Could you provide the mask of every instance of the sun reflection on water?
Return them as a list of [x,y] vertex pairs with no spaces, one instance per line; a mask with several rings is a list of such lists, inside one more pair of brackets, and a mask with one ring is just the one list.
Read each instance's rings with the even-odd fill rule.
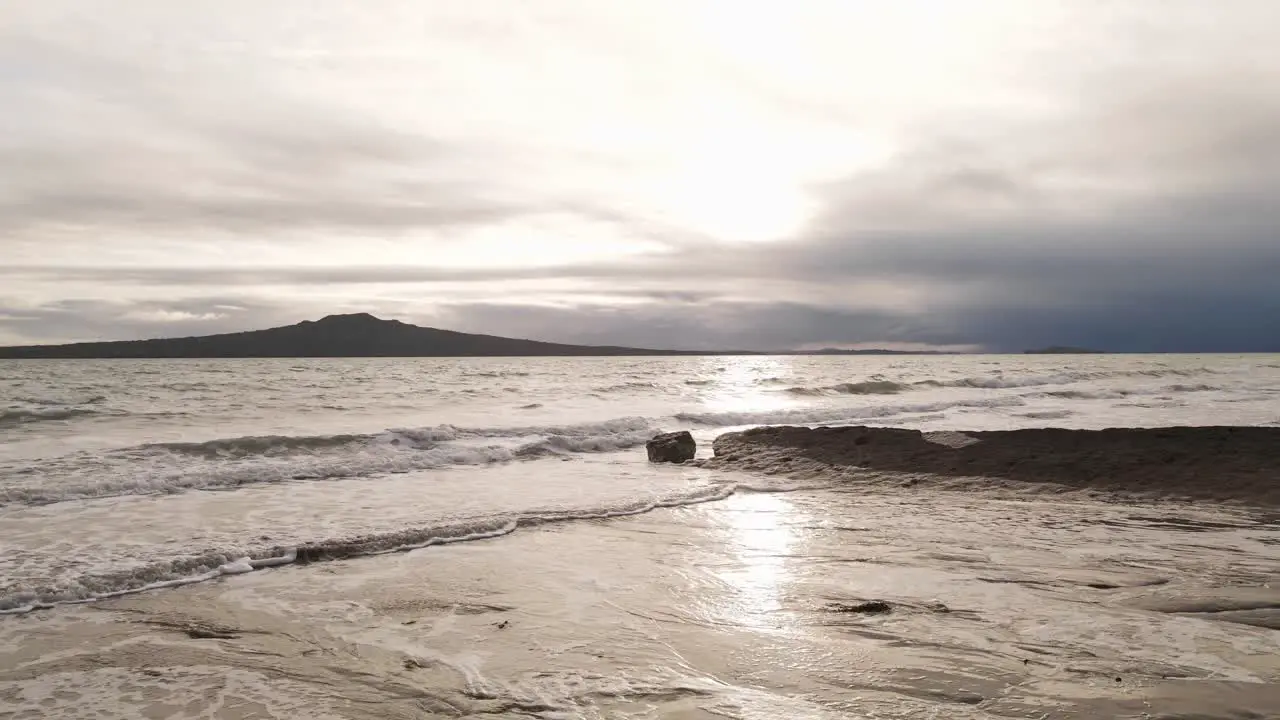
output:
[[778,390],[791,384],[794,375],[793,358],[784,356],[777,357],[763,356],[725,357],[706,357],[700,376],[712,381],[703,395],[702,401],[708,409],[719,412],[761,411],[793,406],[795,400]]

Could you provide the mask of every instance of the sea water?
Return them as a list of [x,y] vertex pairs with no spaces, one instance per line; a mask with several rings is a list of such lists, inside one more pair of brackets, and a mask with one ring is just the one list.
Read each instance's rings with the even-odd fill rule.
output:
[[[657,431],[690,428],[704,447],[721,432],[757,424],[859,424],[945,430],[1069,427],[1280,424],[1280,356],[1099,355],[454,359],[0,361],[0,610],[0,641],[36,673],[0,677],[0,704],[56,716],[96,702],[106,717],[135,717],[170,692],[188,693],[191,717],[208,716],[209,656],[171,657],[166,684],[124,660],[91,666],[52,662],[70,651],[42,634],[106,642],[78,607],[130,607],[160,624],[225,622],[264,644],[254,652],[333,654],[355,642],[366,654],[312,667],[303,656],[265,666],[252,653],[226,663],[243,687],[234,696],[266,714],[213,713],[224,717],[383,717],[409,687],[434,693],[429,713],[487,712],[554,717],[919,717],[1038,717],[1103,700],[1126,708],[1113,683],[1135,692],[1172,693],[1155,679],[1194,678],[1247,705],[1246,687],[1274,688],[1276,631],[1130,607],[1172,587],[1184,595],[1242,583],[1268,587],[1280,567],[1274,521],[1241,510],[1207,507],[1147,512],[1114,505],[966,497],[953,493],[862,496],[853,489],[645,463],[642,444]],[[352,672],[385,674],[395,688],[346,687],[342,703],[320,691],[344,662]],[[823,608],[867,597],[889,597],[905,609],[886,618],[846,618]],[[1158,521],[1160,512],[1190,513],[1197,534]],[[301,629],[316,634],[312,647],[285,647]],[[196,598],[208,617],[185,617]],[[127,633],[116,641],[147,643],[147,636]]]

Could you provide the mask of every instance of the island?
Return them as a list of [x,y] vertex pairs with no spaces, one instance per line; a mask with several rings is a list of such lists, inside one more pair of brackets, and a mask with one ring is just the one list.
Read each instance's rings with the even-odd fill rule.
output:
[[419,326],[392,319],[382,319],[367,313],[329,315],[319,320],[259,330],[190,337],[0,347],[0,359],[154,359],[209,358],[332,357],[523,357],[556,356],[574,357],[597,356],[824,355],[888,355],[935,354],[925,351],[902,351],[882,349],[848,350],[841,349],[761,351],[731,350],[680,350],[565,344],[469,333]]
[[330,315],[319,320],[260,330],[192,337],[9,347],[0,347],[0,359],[217,358],[318,357],[463,357],[681,355],[694,353],[608,346],[581,346],[458,332],[414,325],[395,320],[382,319],[366,313]]

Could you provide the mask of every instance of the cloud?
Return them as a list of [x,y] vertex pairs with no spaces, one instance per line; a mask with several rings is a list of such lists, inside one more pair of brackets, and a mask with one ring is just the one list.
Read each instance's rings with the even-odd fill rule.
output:
[[[499,21],[486,8],[404,3],[345,24],[326,12],[297,15],[307,32],[281,34],[274,11],[243,5],[221,14],[200,6],[142,12],[100,34],[33,22],[0,33],[0,102],[19,110],[0,117],[0,166],[16,169],[0,185],[0,330],[8,339],[55,340],[243,329],[353,309],[462,329],[565,341],[707,349],[876,344],[977,345],[998,351],[1061,343],[1124,350],[1278,350],[1280,226],[1280,53],[1261,31],[1280,19],[1275,3],[1239,2],[1227,13],[1193,2],[1126,4],[1123,13],[1009,1],[958,14],[937,4],[906,2],[863,23],[880,4],[816,3],[786,15],[745,7],[728,28],[708,4],[652,4],[652,17],[568,1]],[[944,33],[929,13],[945,13],[956,25]]]
[[[397,131],[327,104],[292,96],[286,89],[250,78],[235,79],[210,72],[197,74],[87,57],[67,48],[30,41],[0,44],[0,63],[35,65],[40,72],[0,75],[0,96],[8,107],[21,107],[26,119],[9,119],[0,148],[0,164],[12,171],[0,190],[0,230],[11,236],[39,238],[38,231],[52,227],[87,227],[99,232],[174,233],[217,230],[250,234],[284,229],[381,230],[489,223],[547,210],[502,194],[501,188],[459,171],[468,164],[502,163],[501,154]],[[69,127],[45,127],[38,121],[72,115],[79,121]]]
[[162,302],[138,301],[109,302],[98,299],[68,299],[32,306],[0,302],[0,340],[6,344],[90,341],[104,338],[134,340],[161,337],[180,337],[238,331],[263,323],[267,326],[295,322],[286,311],[276,305],[241,298],[200,297]]

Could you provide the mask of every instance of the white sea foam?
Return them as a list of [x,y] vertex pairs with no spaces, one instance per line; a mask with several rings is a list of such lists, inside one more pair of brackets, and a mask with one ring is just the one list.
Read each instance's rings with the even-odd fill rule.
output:
[[[23,613],[60,604],[88,602],[133,593],[164,589],[301,562],[305,563],[419,550],[432,546],[497,538],[525,527],[585,520],[595,520],[643,514],[659,508],[680,507],[725,499],[740,489],[737,484],[727,483],[693,486],[687,490],[636,501],[587,508],[535,510],[524,513],[474,519],[464,523],[453,523],[347,537],[337,537],[296,546],[255,547],[198,553],[109,573],[86,574],[52,585],[10,587],[8,593],[0,596],[0,614]],[[770,481],[760,480],[756,483],[768,488]]]

